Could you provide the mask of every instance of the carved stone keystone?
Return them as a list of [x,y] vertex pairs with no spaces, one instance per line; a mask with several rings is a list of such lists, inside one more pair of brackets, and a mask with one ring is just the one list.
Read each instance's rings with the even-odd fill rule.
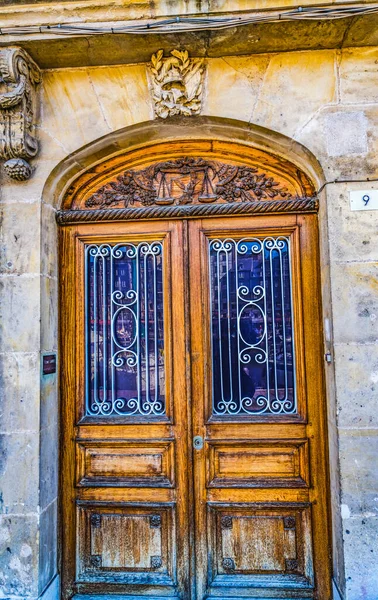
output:
[[159,50],[157,53],[152,55],[149,67],[153,96],[155,115],[161,118],[165,118],[176,115],[182,115],[187,116],[200,114],[201,109],[201,105],[203,85],[203,78],[205,67],[204,59],[198,58],[190,59],[187,51],[172,50],[170,58],[163,58],[163,50]]
[[3,166],[7,174],[13,179],[21,181],[29,179],[33,170],[28,161],[38,153],[38,143],[35,137],[35,122],[37,110],[37,99],[36,88],[41,80],[41,74],[39,68],[25,51],[18,47],[0,48],[0,158],[6,161]]

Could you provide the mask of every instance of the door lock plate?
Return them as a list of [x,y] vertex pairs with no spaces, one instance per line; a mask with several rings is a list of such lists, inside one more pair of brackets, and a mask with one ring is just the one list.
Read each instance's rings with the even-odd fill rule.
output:
[[203,438],[200,436],[194,436],[193,441],[193,445],[194,449],[199,450],[201,450],[203,447]]

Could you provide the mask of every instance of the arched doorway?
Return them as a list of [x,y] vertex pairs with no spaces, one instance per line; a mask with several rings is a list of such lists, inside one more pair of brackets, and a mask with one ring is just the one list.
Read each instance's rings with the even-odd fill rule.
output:
[[151,144],[103,162],[81,175],[67,191],[59,219],[61,226],[61,309],[63,441],[62,446],[63,598],[75,595],[195,599],[214,598],[331,598],[326,423],[321,326],[317,210],[314,185],[307,175],[292,163],[267,151],[235,143],[196,139]]

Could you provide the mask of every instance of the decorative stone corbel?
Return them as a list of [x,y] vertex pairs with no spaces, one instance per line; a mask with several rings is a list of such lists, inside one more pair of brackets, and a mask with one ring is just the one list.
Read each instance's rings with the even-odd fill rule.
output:
[[159,50],[156,54],[152,55],[149,70],[154,104],[155,116],[165,118],[176,115],[183,115],[187,116],[200,114],[205,66],[204,59],[198,58],[190,59],[187,51],[172,50],[169,58],[163,58],[163,50]]
[[27,180],[31,175],[32,169],[28,161],[38,153],[38,143],[35,137],[35,122],[37,110],[37,99],[36,88],[41,79],[41,74],[37,65],[23,49],[18,47],[0,48],[0,158],[6,161],[3,166],[7,174],[13,179],[21,181]]

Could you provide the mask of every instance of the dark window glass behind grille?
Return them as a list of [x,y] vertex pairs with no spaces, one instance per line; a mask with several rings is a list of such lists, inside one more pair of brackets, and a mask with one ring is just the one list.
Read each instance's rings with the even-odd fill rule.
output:
[[264,239],[217,239],[209,241],[210,295],[212,352],[213,406],[213,415],[292,414],[296,412],[295,376],[291,290],[290,253],[289,240],[283,237],[268,237]]
[[164,334],[163,301],[162,244],[158,242],[143,242],[134,244],[128,243],[113,245],[106,244],[86,246],[85,256],[86,300],[86,415],[101,416],[157,416],[165,414]]

